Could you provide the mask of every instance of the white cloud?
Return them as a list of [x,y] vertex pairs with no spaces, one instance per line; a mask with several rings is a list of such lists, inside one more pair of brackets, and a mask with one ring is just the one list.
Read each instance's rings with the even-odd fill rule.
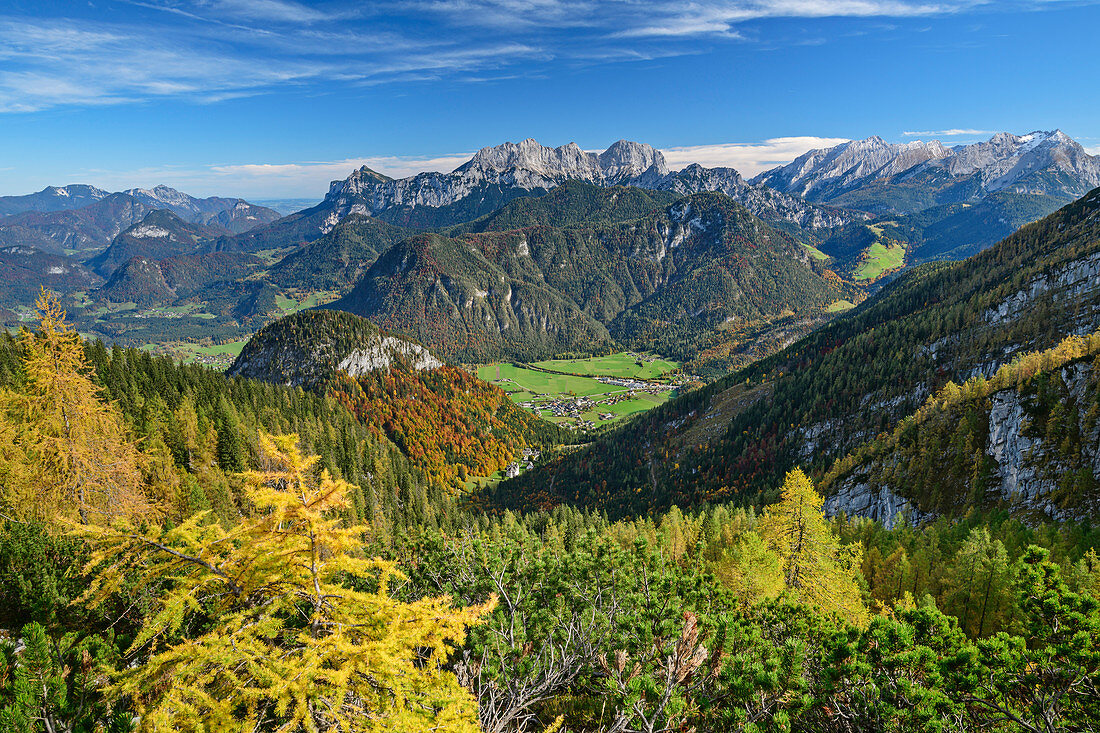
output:
[[149,188],[162,183],[197,196],[219,195],[255,199],[312,197],[320,200],[332,181],[346,178],[354,170],[365,165],[376,171],[394,178],[407,177],[423,171],[449,172],[470,159],[472,153],[435,156],[376,156],[349,158],[339,160],[278,163],[217,164],[187,167],[175,166],[149,167],[130,170],[79,170],[56,174],[32,181],[31,186],[60,185],[56,181],[90,183],[106,190],[123,190],[135,187]]
[[[354,170],[365,165],[375,171],[394,178],[401,178],[427,171],[450,172],[470,159],[472,153],[429,157],[403,156],[378,156],[346,159],[335,161],[317,161],[300,163],[215,165],[210,167],[211,172],[219,176],[236,179],[293,182],[318,184],[323,181],[323,188],[327,189],[328,183],[333,180],[345,178]],[[309,186],[303,186],[301,190],[306,190]]]
[[1100,145],[1092,147],[1084,147],[1085,151],[1090,155],[1096,156],[1100,156]]
[[769,139],[758,143],[732,143],[678,147],[662,149],[670,169],[678,169],[695,162],[706,167],[732,167],[748,178],[766,170],[788,163],[811,149],[831,147],[849,141],[845,138],[806,136],[795,136]]
[[996,131],[989,130],[958,128],[950,128],[952,129],[919,131],[904,131],[902,136],[941,137],[965,136],[986,135],[992,135]]

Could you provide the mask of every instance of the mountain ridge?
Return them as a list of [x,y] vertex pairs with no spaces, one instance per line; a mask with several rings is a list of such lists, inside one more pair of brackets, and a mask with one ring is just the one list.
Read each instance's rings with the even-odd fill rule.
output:
[[[875,213],[913,213],[929,206],[975,199],[1001,191],[1048,195],[1073,200],[1100,184],[1100,156],[1090,156],[1081,145],[1058,129],[1018,135],[999,131],[987,141],[948,147],[938,140],[889,143],[877,136],[843,143],[831,148],[810,150],[788,164],[763,172],[750,181],[813,201],[860,207],[869,205]],[[917,203],[901,202],[892,207],[883,205],[859,190],[873,185],[900,188],[932,188],[932,197]]]

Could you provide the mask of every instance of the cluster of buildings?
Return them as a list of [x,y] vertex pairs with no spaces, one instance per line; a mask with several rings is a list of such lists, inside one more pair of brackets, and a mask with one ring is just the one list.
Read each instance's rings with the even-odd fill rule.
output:
[[526,470],[530,470],[534,468],[534,462],[540,458],[541,452],[537,450],[529,448],[523,448],[520,455],[519,460],[513,462],[505,468],[505,478],[514,478],[520,475],[520,473]]

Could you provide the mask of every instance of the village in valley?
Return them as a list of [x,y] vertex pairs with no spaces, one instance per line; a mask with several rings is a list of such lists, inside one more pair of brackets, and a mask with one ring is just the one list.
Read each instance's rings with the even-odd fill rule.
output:
[[670,399],[680,387],[695,378],[681,373],[678,364],[655,355],[623,352],[602,357],[550,360],[527,364],[505,363],[482,366],[476,371],[479,377],[496,385],[508,393],[515,403],[533,413],[571,430],[589,432],[615,423],[623,418],[652,408]]

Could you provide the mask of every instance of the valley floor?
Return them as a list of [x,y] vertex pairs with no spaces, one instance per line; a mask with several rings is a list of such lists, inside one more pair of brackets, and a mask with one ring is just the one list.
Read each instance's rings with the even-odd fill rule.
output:
[[624,352],[606,356],[576,359],[547,360],[531,364],[497,363],[480,366],[477,371],[478,377],[499,387],[508,393],[512,400],[532,413],[573,430],[593,430],[660,405],[675,395],[680,384],[684,383],[685,377],[677,373],[680,364],[655,356]]

